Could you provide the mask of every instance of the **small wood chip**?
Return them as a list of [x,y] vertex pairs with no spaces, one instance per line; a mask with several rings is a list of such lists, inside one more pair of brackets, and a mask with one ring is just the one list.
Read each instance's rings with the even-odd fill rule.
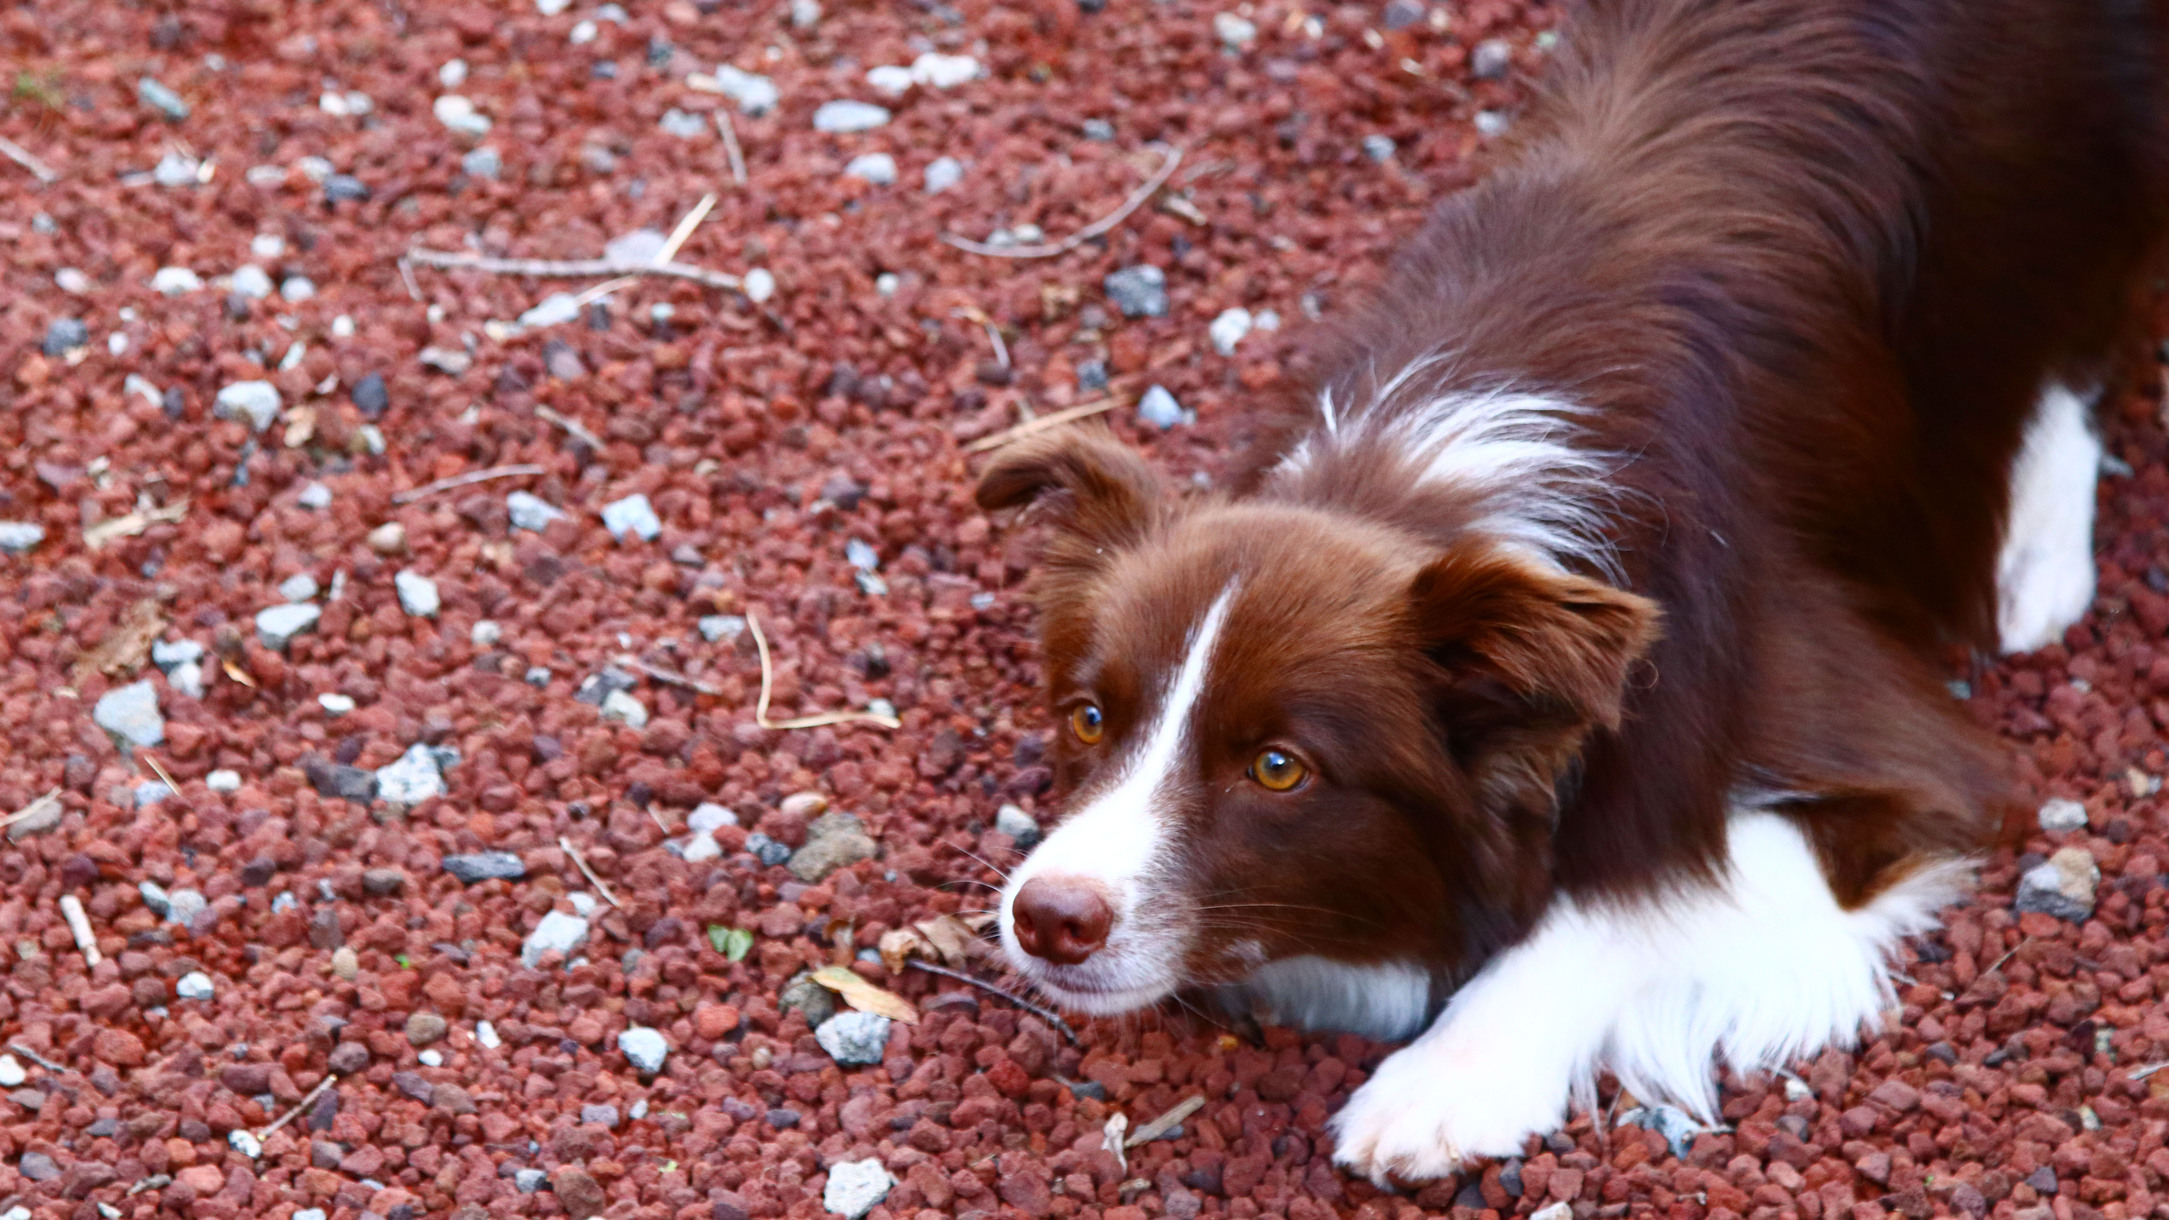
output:
[[1134,1147],[1162,1137],[1171,1131],[1203,1106],[1206,1097],[1200,1094],[1186,1099],[1156,1118],[1136,1129],[1127,1139],[1126,1147]]
[[64,894],[59,899],[59,906],[75,942],[88,966],[95,967],[103,960],[80,899],[72,894]]
[[0,831],[17,823],[58,808],[60,803],[58,799],[62,789],[55,787],[17,811],[0,818]]
[[558,841],[561,848],[569,855],[580,871],[610,905],[622,909],[623,905],[609,888],[588,864],[584,857],[567,836],[561,835]]

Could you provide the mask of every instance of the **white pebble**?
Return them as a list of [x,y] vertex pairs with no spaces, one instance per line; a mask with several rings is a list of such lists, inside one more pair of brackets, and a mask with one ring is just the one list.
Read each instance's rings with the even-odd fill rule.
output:
[[336,693],[325,693],[318,696],[317,701],[326,713],[334,718],[353,712],[356,706],[356,701],[347,695]]
[[492,620],[484,619],[475,621],[470,630],[470,642],[477,647],[489,647],[495,645],[502,637],[501,625]]
[[774,277],[767,269],[756,267],[745,273],[742,282],[742,289],[749,300],[756,304],[764,303],[774,295],[776,284]]
[[242,781],[238,772],[228,769],[219,769],[211,772],[206,776],[205,783],[210,792],[231,793],[240,789]]
[[183,267],[168,266],[159,269],[153,276],[151,287],[162,295],[172,297],[195,291],[202,287],[202,280],[193,270]]
[[1209,334],[1215,350],[1222,356],[1231,356],[1239,343],[1253,328],[1255,324],[1253,316],[1248,309],[1237,307],[1226,310],[1216,317],[1209,327]]

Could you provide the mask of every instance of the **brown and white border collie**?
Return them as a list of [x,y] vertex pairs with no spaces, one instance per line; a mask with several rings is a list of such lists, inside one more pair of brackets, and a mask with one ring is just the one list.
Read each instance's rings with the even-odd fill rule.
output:
[[1051,527],[1036,594],[1069,816],[1009,879],[999,930],[1017,971],[1064,1005],[1107,1014],[1195,991],[1282,1022],[1415,1040],[1385,1061],[1335,1120],[1338,1161],[1377,1178],[1437,1176],[1553,1128],[1606,1070],[1639,1097],[1713,1115],[1715,1068],[1754,1072],[1852,1038],[1891,1001],[1886,953],[1962,892],[1969,858],[1995,836],[2008,810],[1999,752],[1945,685],[1954,644],[2026,650],[2057,642],[2090,603],[2097,440],[2090,400],[2115,377],[2162,214],[2164,23],[2151,0],[1592,0],[1575,16],[1512,162],[1441,206],[1342,334],[1300,416],[1267,427],[1262,456],[1234,494],[1175,499],[1141,458],[1102,435],[1069,431],[1000,451],[978,491],[987,509],[1034,504]]

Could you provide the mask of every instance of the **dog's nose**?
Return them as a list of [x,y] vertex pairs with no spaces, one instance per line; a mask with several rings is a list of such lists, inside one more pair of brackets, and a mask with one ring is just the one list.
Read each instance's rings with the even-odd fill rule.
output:
[[1053,963],[1067,965],[1081,963],[1105,943],[1115,916],[1100,887],[1085,879],[1056,876],[1038,876],[1028,881],[1018,890],[1012,905],[1015,935],[1026,952]]

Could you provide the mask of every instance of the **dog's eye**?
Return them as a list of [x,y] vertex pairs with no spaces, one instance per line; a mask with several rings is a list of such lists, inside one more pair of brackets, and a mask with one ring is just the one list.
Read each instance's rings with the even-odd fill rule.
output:
[[1275,749],[1267,749],[1258,755],[1249,769],[1249,776],[1268,790],[1276,792],[1288,792],[1300,787],[1309,776],[1307,768],[1289,753]]
[[1083,704],[1073,710],[1070,717],[1071,728],[1078,740],[1087,745],[1094,745],[1100,742],[1104,735],[1104,716],[1100,708],[1092,704]]

